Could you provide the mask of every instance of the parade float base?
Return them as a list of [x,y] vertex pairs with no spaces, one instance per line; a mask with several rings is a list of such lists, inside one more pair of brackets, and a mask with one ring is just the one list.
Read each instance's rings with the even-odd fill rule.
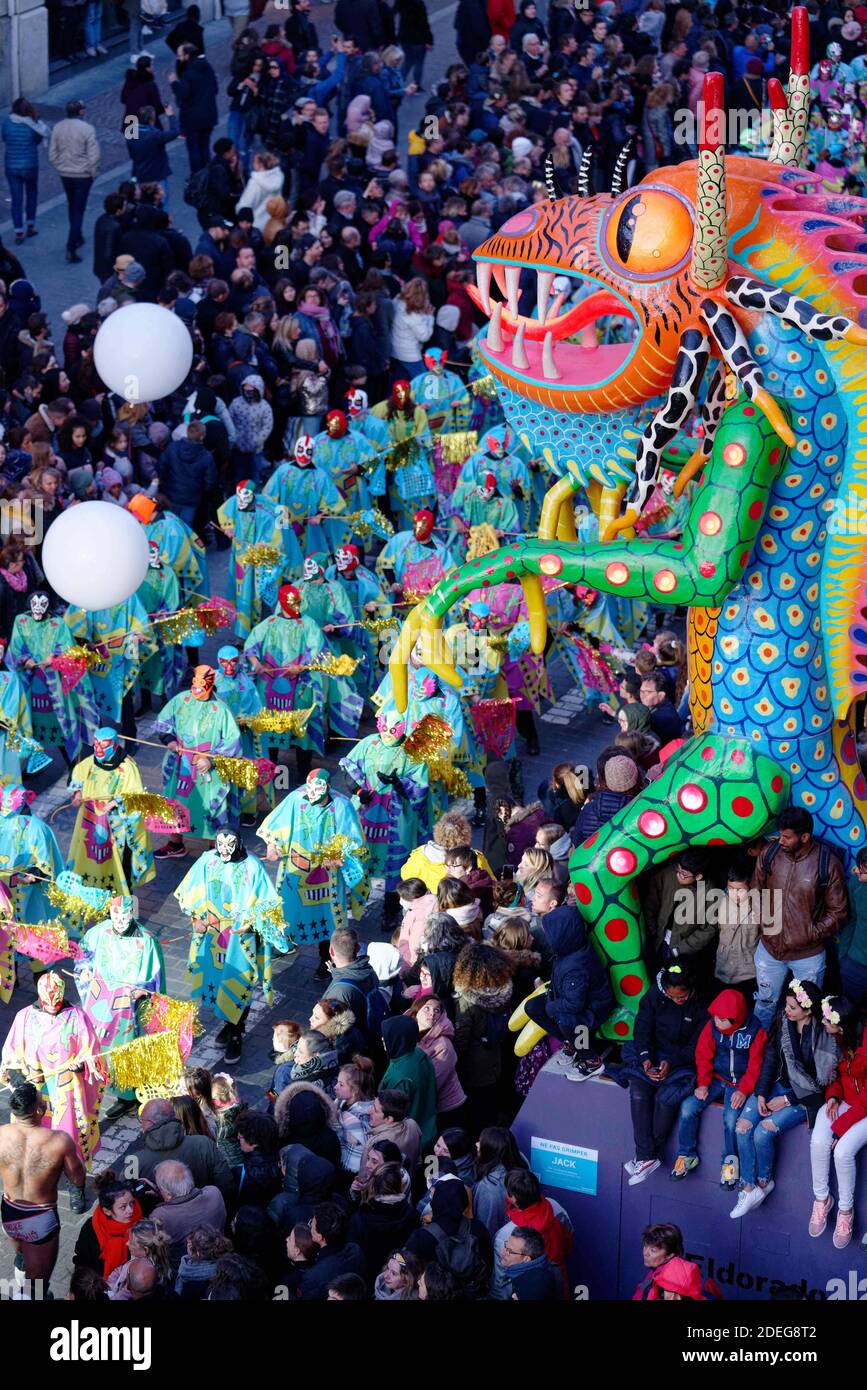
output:
[[[570,1280],[580,1299],[630,1299],[644,1272],[641,1233],[648,1224],[675,1223],[683,1230],[687,1257],[700,1265],[704,1276],[716,1279],[725,1299],[771,1299],[781,1285],[797,1285],[806,1299],[867,1299],[867,1252],[860,1248],[861,1235],[867,1230],[867,1148],[859,1156],[853,1242],[840,1252],[831,1244],[836,1204],[824,1234],[815,1240],[806,1231],[813,1201],[810,1178],[809,1132],[805,1126],[783,1135],[777,1145],[776,1186],[766,1203],[739,1221],[729,1218],[737,1193],[719,1187],[722,1138],[720,1105],[710,1105],[703,1116],[699,1140],[700,1167],[676,1183],[669,1176],[676,1154],[676,1126],[659,1168],[643,1183],[630,1187],[622,1164],[635,1155],[628,1092],[604,1077],[573,1084],[549,1064],[537,1078],[513,1125],[514,1136],[549,1195],[567,1210],[575,1226],[574,1251],[569,1263]],[[836,1201],[836,1183],[832,1160],[831,1189]]]

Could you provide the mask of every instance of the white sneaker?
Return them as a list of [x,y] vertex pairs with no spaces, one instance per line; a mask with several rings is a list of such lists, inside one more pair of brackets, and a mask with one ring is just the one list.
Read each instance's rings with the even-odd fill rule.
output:
[[757,1186],[750,1190],[742,1189],[739,1195],[735,1206],[730,1213],[731,1219],[738,1219],[744,1216],[760,1204],[766,1194],[762,1189]]
[[633,1160],[632,1165],[624,1165],[628,1172],[631,1169],[628,1186],[637,1185],[641,1183],[660,1167],[660,1161],[658,1160],[643,1160],[645,1161]]
[[760,1202],[762,1202],[768,1197],[775,1187],[775,1182],[771,1179],[763,1188],[757,1184],[756,1190],[760,1193]]
[[574,1059],[574,1054],[568,1053],[562,1046],[549,1060],[549,1065],[562,1069],[571,1066]]
[[565,1078],[573,1082],[583,1082],[604,1073],[604,1063],[599,1059],[578,1060],[573,1059],[571,1065],[564,1069]]

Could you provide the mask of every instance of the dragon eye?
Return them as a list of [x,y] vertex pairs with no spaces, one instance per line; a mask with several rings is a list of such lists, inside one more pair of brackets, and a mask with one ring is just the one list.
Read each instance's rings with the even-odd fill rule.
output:
[[693,222],[687,207],[676,197],[662,190],[638,189],[616,205],[609,216],[605,233],[605,245],[610,259],[625,271],[640,275],[654,274],[662,276],[681,264],[691,248],[693,236]]
[[534,205],[515,214],[503,225],[498,229],[500,235],[512,237],[525,236],[535,228],[539,220],[539,211]]

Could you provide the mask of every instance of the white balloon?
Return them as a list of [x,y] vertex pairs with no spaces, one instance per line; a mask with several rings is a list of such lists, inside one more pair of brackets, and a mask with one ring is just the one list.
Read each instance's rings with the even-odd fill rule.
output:
[[70,604],[89,610],[108,608],[125,600],[138,589],[148,570],[149,547],[144,527],[125,508],[105,502],[93,501],[73,505],[59,515],[46,532],[42,550],[42,567],[52,588]]
[[101,325],[94,343],[94,362],[100,377],[111,390],[131,403],[157,401],[167,396],[183,382],[192,364],[193,346],[190,334],[182,320],[172,312],[158,305],[143,303],[124,306],[110,314]]

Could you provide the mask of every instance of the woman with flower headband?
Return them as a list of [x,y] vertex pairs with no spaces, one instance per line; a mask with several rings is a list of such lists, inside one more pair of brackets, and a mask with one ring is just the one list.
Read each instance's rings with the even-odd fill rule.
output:
[[812,1128],[836,1071],[839,1051],[836,1042],[822,1024],[821,989],[813,981],[792,979],[772,1022],[754,1094],[749,1097],[735,1127],[740,1169],[741,1187],[731,1218],[740,1219],[762,1203],[774,1188],[773,1171],[778,1135],[805,1123]]
[[840,1052],[837,1074],[826,1090],[826,1104],[818,1111],[811,1141],[811,1161],[814,1202],[808,1229],[811,1237],[818,1238],[824,1231],[835,1201],[828,1190],[832,1150],[838,1186],[838,1212],[833,1237],[834,1248],[845,1249],[852,1239],[854,1220],[854,1193],[857,1153],[867,1142],[867,1040],[858,1009],[843,996],[828,996],[821,1000],[822,1020],[825,1030],[836,1039]]

